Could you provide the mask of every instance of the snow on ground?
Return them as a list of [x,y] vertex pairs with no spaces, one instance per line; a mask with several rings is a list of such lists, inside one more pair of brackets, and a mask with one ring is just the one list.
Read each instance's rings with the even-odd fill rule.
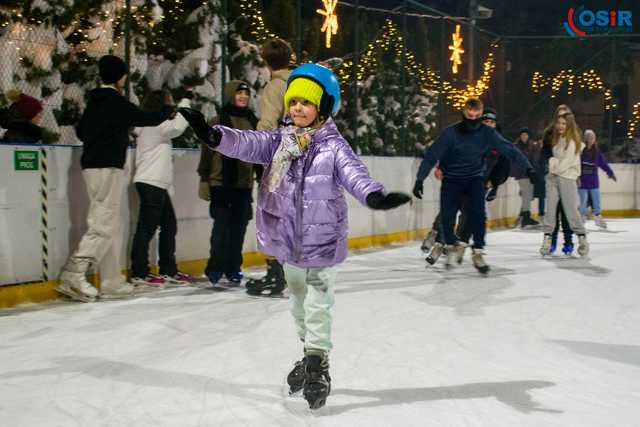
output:
[[488,278],[479,277],[468,262],[452,272],[426,266],[416,243],[352,254],[339,272],[334,313],[334,350],[330,358],[334,389],[326,407],[312,414],[301,397],[284,397],[284,378],[303,350],[296,338],[286,299],[249,298],[242,291],[212,292],[204,284],[149,293],[132,300],[85,304],[61,302],[0,311],[0,418],[6,426],[380,426],[637,426],[640,402],[640,220],[611,220],[610,231],[590,233],[592,251],[590,260],[555,258],[543,259],[537,254],[542,237],[539,232],[508,230],[490,233],[487,259],[494,269]]

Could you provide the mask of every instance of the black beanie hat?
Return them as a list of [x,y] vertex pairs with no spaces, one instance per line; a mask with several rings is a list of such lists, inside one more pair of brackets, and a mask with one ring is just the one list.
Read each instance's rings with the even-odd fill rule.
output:
[[525,133],[529,135],[531,135],[531,133],[528,127],[522,127],[519,132],[519,135],[523,133]]
[[240,82],[236,88],[236,93],[244,90],[244,91],[251,93],[250,87],[249,87],[247,83],[243,82]]
[[113,84],[120,80],[126,73],[126,65],[124,61],[120,58],[116,56],[110,55],[102,56],[98,62],[99,73],[101,79],[104,84]]
[[493,120],[497,122],[497,113],[495,109],[491,107],[485,107],[483,111],[482,120],[486,120],[488,119]]

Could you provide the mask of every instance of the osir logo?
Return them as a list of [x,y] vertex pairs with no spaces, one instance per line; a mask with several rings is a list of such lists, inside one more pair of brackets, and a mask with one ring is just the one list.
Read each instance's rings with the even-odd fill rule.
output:
[[594,10],[586,9],[583,5],[576,9],[570,8],[567,14],[567,21],[563,25],[568,34],[574,37],[585,37],[590,34],[601,33],[610,33],[631,32],[633,28],[632,25],[632,12],[629,10]]

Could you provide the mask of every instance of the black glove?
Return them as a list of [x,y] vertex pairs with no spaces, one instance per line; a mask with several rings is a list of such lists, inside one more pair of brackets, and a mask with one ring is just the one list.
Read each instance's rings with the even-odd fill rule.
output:
[[487,193],[485,199],[488,202],[490,202],[494,200],[497,196],[497,187],[491,187]]
[[211,127],[207,124],[203,114],[199,111],[191,108],[182,107],[177,110],[185,119],[189,124],[198,138],[204,143],[208,145],[211,149],[217,147],[220,143],[222,136],[222,134],[220,130]]
[[526,170],[526,175],[529,179],[532,184],[534,184],[537,182],[538,176],[534,168],[530,168]]
[[419,199],[422,199],[423,191],[423,181],[417,180],[414,185],[413,190],[412,192],[415,197]]
[[404,204],[410,201],[411,197],[405,193],[395,192],[388,193],[386,196],[380,191],[378,191],[369,194],[366,198],[366,203],[369,208],[376,210],[389,210],[395,208]]

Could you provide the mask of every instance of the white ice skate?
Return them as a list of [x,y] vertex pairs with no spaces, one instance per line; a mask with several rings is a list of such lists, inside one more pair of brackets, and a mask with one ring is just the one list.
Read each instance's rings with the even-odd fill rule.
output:
[[472,261],[475,268],[482,274],[486,274],[489,272],[490,268],[486,263],[484,259],[484,253],[483,249],[477,248],[472,248]]
[[466,242],[458,242],[456,245],[456,250],[455,248],[456,256],[456,261],[458,264],[462,264],[464,257],[466,249],[468,245]]
[[424,253],[429,253],[434,244],[436,238],[436,234],[433,230],[428,233],[428,234],[423,241],[421,245],[421,251]]
[[434,243],[427,257],[426,256],[426,261],[431,265],[435,264],[442,254],[444,249],[442,243],[438,242]]
[[83,273],[68,272],[64,271],[60,277],[58,286],[56,287],[56,291],[77,301],[86,302],[95,302],[98,295],[97,289],[87,281]]
[[577,251],[578,253],[581,257],[585,257],[588,255],[589,251],[589,244],[587,240],[586,235],[580,235],[578,238],[578,247]]
[[550,234],[545,234],[544,237],[542,245],[540,249],[540,254],[543,256],[547,256],[551,254],[551,245],[552,241],[551,236]]
[[606,222],[601,215],[596,215],[594,221],[595,221],[595,225],[602,229],[607,229],[607,224]]
[[445,268],[449,270],[454,268],[455,264],[454,265],[456,258],[456,245],[446,245],[445,250],[446,248]]
[[101,286],[100,298],[105,300],[110,299],[124,299],[132,297],[134,294],[135,287],[131,284],[126,282],[123,282],[114,286]]

